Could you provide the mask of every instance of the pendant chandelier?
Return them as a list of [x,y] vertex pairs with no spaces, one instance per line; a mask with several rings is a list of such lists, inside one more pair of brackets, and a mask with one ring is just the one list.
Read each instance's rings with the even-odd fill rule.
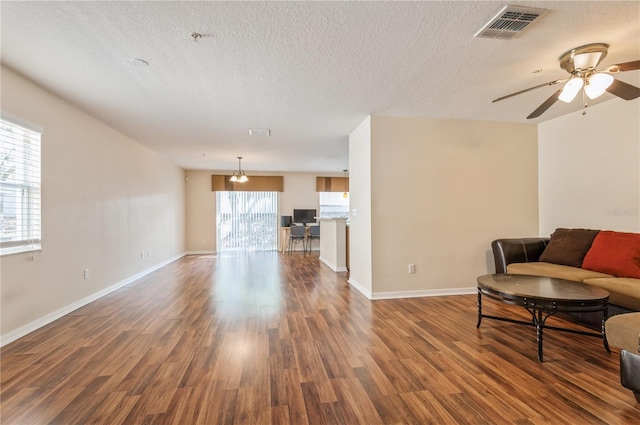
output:
[[233,172],[233,174],[231,178],[230,177],[230,182],[234,182],[243,183],[248,181],[249,180],[245,173],[241,168],[241,161],[243,157],[239,156],[238,159],[238,170]]
[[347,199],[349,195],[348,192],[348,185],[347,181],[348,177],[347,175],[348,171],[346,168],[344,171],[343,169],[344,175],[344,185],[345,191],[343,194],[343,198],[346,199]]

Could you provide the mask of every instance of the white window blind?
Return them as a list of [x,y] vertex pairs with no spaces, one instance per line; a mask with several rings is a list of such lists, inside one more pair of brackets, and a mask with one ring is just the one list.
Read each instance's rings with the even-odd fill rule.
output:
[[41,249],[41,234],[41,134],[31,130],[2,119],[0,123],[0,253],[2,255]]
[[232,191],[216,191],[217,215],[217,252],[226,252],[277,251],[277,228],[278,224],[277,209],[278,192]]

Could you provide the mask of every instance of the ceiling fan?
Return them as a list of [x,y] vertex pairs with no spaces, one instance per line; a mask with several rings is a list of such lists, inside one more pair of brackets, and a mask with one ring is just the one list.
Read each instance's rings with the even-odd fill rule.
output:
[[564,86],[552,95],[527,117],[527,119],[537,118],[541,115],[558,100],[570,103],[582,89],[583,95],[593,99],[597,98],[606,91],[626,100],[630,100],[640,97],[640,88],[616,79],[610,74],[640,69],[640,60],[632,61],[609,66],[602,70],[595,70],[607,54],[609,45],[602,43],[592,43],[572,49],[559,56],[560,67],[570,74],[568,78],[556,80],[525,89],[493,100],[494,103],[538,88],[566,82]]

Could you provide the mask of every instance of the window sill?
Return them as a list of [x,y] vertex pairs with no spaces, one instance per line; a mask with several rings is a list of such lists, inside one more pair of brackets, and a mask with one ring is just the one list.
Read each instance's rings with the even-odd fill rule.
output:
[[0,249],[0,256],[16,255],[17,254],[41,251],[41,244],[36,244],[38,245],[20,246],[12,247],[8,247]]

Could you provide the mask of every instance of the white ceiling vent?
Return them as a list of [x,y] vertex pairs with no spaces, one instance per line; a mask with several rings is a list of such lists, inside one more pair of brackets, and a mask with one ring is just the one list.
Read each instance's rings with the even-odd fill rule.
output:
[[250,136],[254,136],[269,137],[270,135],[270,129],[265,129],[249,128],[249,134]]
[[548,12],[546,9],[532,8],[509,5],[505,7],[479,31],[475,35],[475,37],[505,39],[510,39],[515,37],[525,29],[533,22]]

